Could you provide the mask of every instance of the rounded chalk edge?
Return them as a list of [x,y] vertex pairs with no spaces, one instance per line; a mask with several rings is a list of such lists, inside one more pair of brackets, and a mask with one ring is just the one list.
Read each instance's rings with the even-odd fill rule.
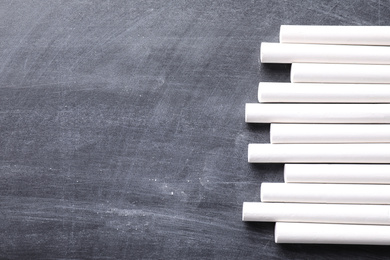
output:
[[246,103],[245,106],[245,122],[248,123],[248,103]]
[[295,63],[293,63],[291,64],[290,75],[290,82],[293,83],[294,83],[295,77],[295,67],[296,67]]
[[279,42],[282,43],[283,43],[284,39],[283,41],[283,33],[285,26],[286,25],[282,25],[280,26],[279,35]]
[[279,222],[277,222],[275,223],[274,232],[274,242],[277,243],[278,243],[279,239],[278,233],[279,234],[278,230]]
[[246,219],[246,214],[244,213],[248,212],[249,203],[245,202],[243,202],[242,215],[242,221],[246,221],[244,222],[248,221]]
[[263,183],[262,182],[259,189],[260,199],[261,203],[263,200],[263,195],[262,191],[263,187]]
[[259,81],[258,88],[258,94],[257,92],[258,102],[260,102],[261,104],[262,100],[262,96],[261,87],[262,83],[260,82]]
[[259,57],[260,59],[260,63],[263,63],[263,47],[262,49],[263,45],[263,42],[261,42],[260,47],[260,52]]
[[288,175],[287,173],[289,168],[288,164],[284,164],[283,169],[283,174],[284,182],[286,183],[290,182],[288,180]]

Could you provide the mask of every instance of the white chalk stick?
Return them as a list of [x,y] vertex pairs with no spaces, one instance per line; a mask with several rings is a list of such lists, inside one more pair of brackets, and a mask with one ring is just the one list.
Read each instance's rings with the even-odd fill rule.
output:
[[306,103],[390,103],[390,84],[334,84],[312,83],[284,83],[260,82],[258,89],[258,101],[264,103],[295,103],[299,102]]
[[291,67],[291,82],[296,83],[303,82],[301,83],[309,82],[316,83],[314,82],[325,83],[370,83],[381,84],[390,83],[390,65],[376,65],[354,64],[331,64],[309,63],[293,63]]
[[280,28],[280,43],[294,43],[337,44],[372,45],[390,45],[390,26],[317,26],[309,25],[311,26],[299,25],[282,25]]
[[313,184],[291,183],[262,183],[260,191],[261,201],[264,202],[287,202],[310,203],[362,204],[390,204],[390,185],[351,184]]
[[390,143],[390,124],[286,124],[272,123],[270,129],[270,139],[271,143]]
[[245,121],[248,123],[363,123],[390,123],[390,104],[293,104],[251,103],[247,103],[245,110]]
[[333,224],[311,223],[301,223],[277,222],[275,226],[275,243],[293,243],[316,244],[349,244],[372,245],[390,245],[390,226],[378,225],[366,225],[344,224]]
[[284,180],[288,183],[365,183],[390,184],[390,165],[382,164],[285,164],[284,169]]
[[390,48],[386,46],[362,46],[338,45],[301,44],[274,43],[264,42],[261,44],[260,57],[262,63],[337,63],[360,64],[390,64]]
[[253,163],[390,163],[390,144],[248,144],[248,162]]
[[270,222],[299,222],[322,223],[340,223],[363,224],[377,224],[390,225],[390,205],[367,205],[345,204],[322,204],[300,203],[274,203],[252,202],[244,202],[242,220],[245,221]]

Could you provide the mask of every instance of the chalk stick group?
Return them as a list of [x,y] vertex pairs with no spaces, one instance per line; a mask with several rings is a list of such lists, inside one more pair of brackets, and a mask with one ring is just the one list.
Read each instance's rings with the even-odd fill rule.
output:
[[242,217],[243,221],[257,221],[276,222],[275,231],[275,243],[355,244],[390,245],[390,26],[314,26],[282,25],[280,29],[280,43],[261,43],[260,62],[267,63],[292,63],[291,72],[291,83],[260,82],[258,89],[258,103],[247,103],[245,110],[245,122],[250,123],[270,123],[270,144],[248,144],[248,163],[286,163],[284,167],[284,183],[262,183],[260,190],[261,202],[244,202]]

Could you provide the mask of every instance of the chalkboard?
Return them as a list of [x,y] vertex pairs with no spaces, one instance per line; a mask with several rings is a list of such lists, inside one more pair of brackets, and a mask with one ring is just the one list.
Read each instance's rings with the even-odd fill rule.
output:
[[264,65],[259,63],[259,46],[262,41],[277,42],[280,24],[389,25],[390,6],[383,1],[162,1],[1,1],[0,6],[0,192],[1,199],[0,240],[0,259],[190,259],[195,258],[238,259],[385,259],[390,253],[388,246],[280,245],[273,242],[274,223],[245,223],[241,221],[242,202],[258,201],[260,182],[283,182],[283,164],[247,164],[247,145],[252,142],[269,143],[269,125],[244,123],[244,103],[257,101],[257,85],[259,81],[289,81],[289,65]]

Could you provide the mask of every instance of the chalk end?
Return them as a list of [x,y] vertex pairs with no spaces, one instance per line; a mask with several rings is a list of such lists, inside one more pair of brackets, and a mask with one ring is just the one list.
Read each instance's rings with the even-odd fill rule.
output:
[[261,42],[260,47],[260,56],[259,59],[260,57],[260,62],[263,63],[263,42]]
[[293,62],[291,66],[290,77],[290,81],[291,83],[295,83],[295,65]]
[[282,43],[284,42],[283,36],[283,32],[285,25],[281,25],[280,27],[279,36],[279,42]]
[[290,181],[288,177],[289,175],[288,173],[290,165],[288,164],[284,164],[283,169],[284,167],[283,173],[284,181],[285,183],[289,183]]
[[246,103],[245,106],[245,122],[248,123],[248,103]]
[[275,223],[274,234],[274,241],[275,243],[279,243],[279,238],[278,227],[279,223],[277,222]]
[[259,82],[258,87],[258,102],[260,102],[261,104],[262,100],[262,91],[260,90],[262,90],[261,86],[262,88],[262,84],[263,83]]
[[262,191],[264,187],[264,184],[263,186],[264,183],[261,183],[259,191],[260,197],[260,201],[263,202],[264,200]]
[[246,204],[248,203],[244,202],[243,201],[242,215],[242,221],[246,221],[245,218],[245,214],[246,210],[245,210],[247,206]]
[[248,163],[251,163],[252,161],[252,148],[253,144],[248,144]]

